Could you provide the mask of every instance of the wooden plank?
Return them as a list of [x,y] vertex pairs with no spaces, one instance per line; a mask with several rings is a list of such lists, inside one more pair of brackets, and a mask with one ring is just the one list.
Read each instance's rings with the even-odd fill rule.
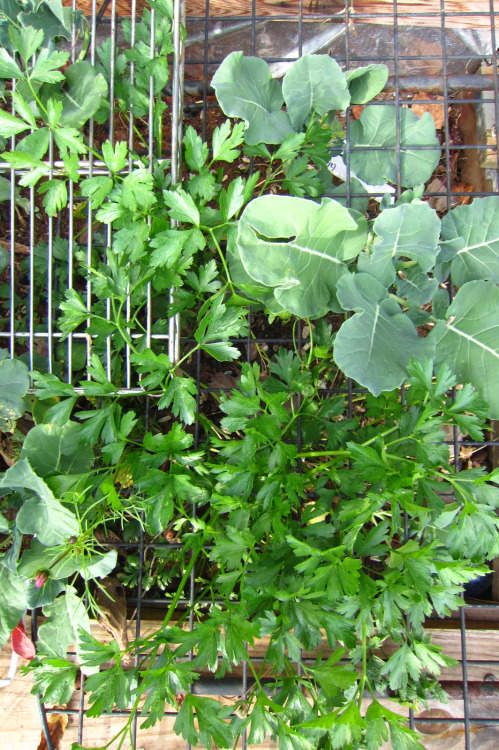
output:
[[[487,723],[487,719],[499,717],[499,630],[467,630],[467,660],[489,661],[487,664],[468,664],[470,717],[485,720],[479,725],[472,724],[472,750],[496,750],[499,746],[499,727]],[[2,717],[2,737],[1,750],[36,750],[40,737],[41,725],[35,696],[30,695],[31,679],[18,673],[10,686],[0,690],[0,709]],[[451,697],[448,704],[442,705],[434,701],[430,702],[430,714],[422,714],[423,718],[464,718],[462,694],[462,673],[461,665],[443,670],[444,685]],[[423,745],[429,750],[464,750],[464,723],[449,725],[428,722],[421,727],[424,737]],[[164,747],[170,750],[184,750],[186,744],[172,732],[175,716],[168,716],[159,724],[138,734],[137,748],[145,750],[158,750]],[[84,742],[90,746],[100,746],[111,740],[124,724],[123,717],[101,717],[96,719],[84,718]],[[458,659],[461,655],[461,632],[451,629],[429,628],[433,642],[443,647],[447,653]],[[70,750],[71,743],[77,741],[78,733],[77,715],[70,715],[61,750]],[[5,646],[0,652],[0,678],[6,675],[10,660],[10,646]],[[267,641],[263,639],[256,643],[252,653],[256,658],[264,656]],[[146,635],[156,631],[159,623],[148,620],[143,623],[142,634]],[[109,639],[108,634],[96,622],[92,629],[96,638]],[[395,651],[396,644],[387,644],[382,651],[386,657]],[[79,695],[76,691],[68,709],[78,709]],[[406,708],[391,704],[392,710],[407,716]],[[257,747],[263,750],[275,747],[271,742]],[[126,741],[123,748],[130,748],[130,743]],[[318,653],[320,649],[315,649],[310,656]],[[117,748],[117,742],[109,747]],[[235,670],[234,678],[240,674]]]
[[[473,12],[489,14],[490,10],[489,0],[475,0],[471,3],[467,0],[446,0],[445,5],[446,16],[445,23],[447,28],[483,28],[490,29],[491,24],[489,16],[473,15]],[[397,22],[399,26],[425,26],[440,27],[440,16],[425,15],[432,13],[439,14],[441,7],[440,0],[405,0],[399,0],[397,4]],[[349,16],[350,24],[363,23],[393,25],[393,0],[356,0],[350,10]],[[255,9],[257,16],[288,16],[292,18],[298,16],[300,5],[299,0],[256,0]],[[253,5],[252,0],[210,0],[210,17],[251,16]],[[328,14],[344,17],[345,9],[345,0],[309,0],[303,3],[303,14],[305,18],[309,14]],[[205,0],[186,0],[186,16],[204,17],[206,12]],[[132,0],[116,0],[116,10],[119,16],[131,17]],[[87,15],[91,14],[92,0],[76,0],[76,8],[84,11]],[[137,0],[136,7],[139,15],[146,6],[145,0]],[[368,18],[358,18],[362,14],[373,14]],[[72,0],[63,0],[64,5],[71,5]],[[465,13],[470,15],[452,16],[453,13]],[[111,3],[104,14],[110,15]],[[102,5],[102,1],[97,1],[97,11]],[[411,17],[410,13],[422,15]]]

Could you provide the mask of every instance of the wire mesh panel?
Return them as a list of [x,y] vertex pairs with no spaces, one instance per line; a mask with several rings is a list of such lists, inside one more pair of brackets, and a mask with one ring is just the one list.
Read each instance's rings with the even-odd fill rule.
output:
[[[499,178],[496,129],[498,101],[494,2],[475,2],[472,8],[445,0],[423,3],[380,2],[376,3],[245,0],[233,3],[208,0],[203,3],[174,3],[174,46],[171,90],[162,93],[171,97],[169,118],[154,111],[159,99],[151,86],[147,112],[136,117],[133,111],[123,114],[123,121],[111,118],[103,135],[100,124],[90,120],[87,133],[90,146],[104,137],[115,143],[124,139],[137,154],[171,156],[172,182],[181,180],[180,145],[182,127],[192,126],[208,140],[223,120],[210,81],[226,55],[236,50],[267,60],[275,77],[282,77],[292,62],[305,54],[328,53],[347,71],[361,66],[382,63],[388,66],[389,76],[385,90],[374,103],[381,108],[396,104],[395,141],[378,149],[391,153],[397,179],[366,188],[353,178],[349,128],[361,117],[362,105],[349,107],[344,115],[346,146],[344,158],[333,155],[330,169],[342,184],[335,194],[350,207],[368,198],[370,218],[374,218],[386,192],[398,198],[403,191],[401,117],[404,108],[434,116],[443,155],[422,196],[442,216],[452,207],[468,204],[473,198],[498,194]],[[77,275],[78,261],[91,267],[95,253],[103,258],[112,236],[96,224],[92,205],[74,199],[70,180],[68,208],[47,219],[31,186],[28,197],[16,195],[16,184],[23,173],[3,164],[3,174],[10,178],[10,204],[2,204],[3,220],[9,225],[7,247],[11,264],[3,287],[5,316],[0,336],[11,357],[23,357],[31,370],[54,373],[69,383],[77,383],[96,350],[103,361],[108,380],[119,378],[121,396],[139,397],[145,413],[151,406],[130,363],[130,344],[117,354],[112,339],[93,332],[62,334],[57,321],[65,290],[78,290],[89,312],[98,294],[92,281]],[[475,694],[486,689],[480,680],[469,681],[469,671],[493,673],[497,660],[478,658],[467,649],[467,625],[496,614],[489,591],[469,592],[467,605],[460,610],[458,656],[462,671],[451,686],[452,711],[409,717],[410,726],[420,726],[429,742],[434,731],[443,740],[457,736],[456,744],[444,745],[475,750],[495,746],[499,737],[499,719],[486,713]],[[206,604],[200,595],[200,565],[190,563],[172,534],[170,541],[145,540],[142,531],[133,542],[106,540],[106,548],[124,549],[135,562],[134,595],[126,599],[135,612],[137,638],[143,634],[144,612],[164,613],[171,606],[189,610],[189,626],[193,628],[194,604],[200,612]],[[109,39],[110,102],[116,98],[114,71],[122,48],[133,48],[139,38],[138,4],[112,0],[100,6],[94,1],[91,7],[78,6],[86,12],[90,27],[89,59],[96,63],[98,43]],[[167,352],[172,361],[178,360],[193,338],[181,338],[177,316],[165,321],[154,307],[149,287],[133,312],[127,297],[127,320],[134,316],[139,327],[129,334],[131,342],[142,339],[157,353]],[[241,350],[247,363],[276,354],[281,346],[301,352],[311,347],[310,328],[300,321],[294,329],[264,324],[257,313],[251,313],[248,337],[231,342]],[[190,364],[196,383],[197,412],[203,416],[203,406],[233,388],[234,372],[230,369],[207,370],[199,350]],[[447,436],[455,467],[497,463],[497,430],[487,442],[466,439],[456,430]],[[78,721],[78,743],[95,742],[109,715],[96,720],[85,716],[84,677],[76,700],[68,708],[40,709],[45,729],[48,714],[66,712]],[[176,594],[152,595],[147,578],[148,560],[157,565],[162,556],[178,565],[181,585]],[[230,696],[246,694],[249,682],[246,662],[240,674],[223,681],[202,681],[195,687],[200,694]],[[366,392],[346,381],[323,388],[324,394],[346,394],[348,417],[354,415],[356,395]],[[78,163],[78,174],[92,177],[109,175],[109,167],[90,153],[88,161]],[[171,732],[176,711],[166,713],[168,735],[155,739],[156,747],[184,746]],[[149,747],[146,734],[138,734],[134,719],[132,748]],[[154,7],[148,28],[151,59],[156,48]],[[51,178],[60,166],[51,139],[48,164]],[[201,420],[194,424],[195,448],[202,444],[205,426]],[[108,301],[101,312],[103,331],[113,312]],[[74,27],[70,47],[73,61],[78,53],[77,31]],[[185,59],[180,26],[186,22]],[[126,719],[128,711],[113,711],[112,717]],[[28,201],[27,217],[19,208],[20,200]],[[422,145],[418,152],[422,159],[430,147]],[[298,426],[297,447],[301,452],[301,432]],[[480,733],[490,744],[476,740]],[[485,686],[493,693],[494,681]],[[247,747],[245,734],[239,746]]]
[[[27,216],[20,210],[17,184],[25,173],[3,163],[1,169],[11,180],[12,199],[8,216],[3,203],[3,221],[9,224],[8,239],[3,241],[10,254],[9,290],[4,286],[5,314],[0,335],[11,356],[21,356],[31,368],[55,373],[71,383],[77,380],[90,356],[93,338],[85,333],[71,333],[62,344],[63,335],[57,325],[59,306],[66,289],[81,289],[81,281],[76,270],[78,263],[90,263],[93,253],[102,253],[110,239],[104,231],[89,230],[95,223],[92,207],[86,210],[82,201],[73,199],[73,182],[68,182],[69,200],[66,209],[53,217],[46,218],[40,201],[31,187],[26,202]],[[110,174],[108,168],[93,148],[107,138],[112,142],[124,141],[141,156],[162,155],[169,162],[171,155],[171,173],[174,181],[178,178],[181,117],[182,63],[180,35],[181,13],[177,7],[175,25],[175,64],[172,73],[171,119],[166,132],[158,121],[156,93],[151,88],[148,112],[142,106],[120,114],[116,122],[113,107],[109,111],[109,119],[98,123],[91,119],[86,128],[90,150],[88,158],[79,161],[77,175],[95,177]],[[88,14],[89,62],[106,66],[109,82],[109,100],[114,101],[115,62],[122,49],[132,49],[137,42],[136,31],[140,24],[135,3],[131,3],[126,16],[118,16],[114,2],[100,8],[95,3],[82,9]],[[166,342],[168,352],[174,357],[177,345],[174,321],[159,330],[158,323],[152,331],[151,300],[147,299],[141,322],[141,331],[131,333],[133,339],[145,336],[148,341]],[[121,390],[125,393],[142,393],[138,383],[132,379],[129,357],[131,352],[127,346]],[[68,45],[71,52],[71,62],[76,62],[81,46],[81,34],[73,21],[72,37]],[[48,154],[49,177],[53,177],[64,166],[62,160],[54,159],[54,145],[52,137]],[[96,297],[90,280],[82,291],[88,311]],[[151,58],[157,45],[154,28],[154,9],[149,21]],[[110,339],[106,344],[106,370],[109,376],[113,369]],[[136,74],[132,65],[128,82],[133,86]],[[135,165],[130,162],[128,168],[129,174]],[[105,61],[104,48],[109,56]]]

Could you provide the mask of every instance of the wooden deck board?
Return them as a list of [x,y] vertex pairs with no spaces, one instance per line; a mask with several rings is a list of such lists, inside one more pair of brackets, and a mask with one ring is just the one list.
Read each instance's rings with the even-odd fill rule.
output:
[[[468,664],[470,717],[484,720],[471,726],[472,750],[496,750],[499,746],[499,726],[488,723],[488,719],[499,718],[499,630],[467,630],[467,660],[486,662],[486,664]],[[41,725],[36,698],[30,694],[31,679],[18,673],[10,686],[0,690],[1,750],[36,750],[40,741]],[[423,734],[422,744],[429,750],[465,750],[464,723],[444,724],[428,723],[418,725]],[[442,676],[451,697],[449,703],[444,705],[431,700],[429,714],[422,713],[422,717],[439,718],[464,718],[464,707],[462,697],[462,670],[459,666],[443,670]],[[185,742],[173,733],[174,716],[166,716],[159,724],[147,730],[138,731],[136,750],[184,750]],[[125,720],[121,717],[103,717],[92,719],[85,717],[83,742],[90,747],[99,747],[109,741],[122,727]],[[459,630],[430,628],[433,642],[442,646],[447,654],[461,658],[461,638]],[[70,715],[60,750],[70,750],[72,743],[78,740],[78,717]],[[0,678],[6,675],[10,660],[9,645],[0,650]],[[266,643],[264,639],[256,643],[252,652],[257,659],[265,653]],[[151,634],[158,626],[158,622],[144,621],[142,635]],[[95,624],[92,631],[97,638],[109,638],[100,625]],[[388,701],[392,710],[407,716],[408,711]],[[80,696],[76,693],[68,708],[77,710]],[[275,747],[271,742],[258,746],[261,750],[269,750]],[[393,653],[397,646],[390,644],[385,647],[385,654]],[[130,741],[125,741],[124,750],[131,750]],[[116,743],[110,746],[111,750],[117,747]]]

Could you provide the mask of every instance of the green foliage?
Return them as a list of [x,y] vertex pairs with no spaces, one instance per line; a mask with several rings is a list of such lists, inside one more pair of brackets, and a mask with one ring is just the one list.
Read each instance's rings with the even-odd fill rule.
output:
[[[431,115],[426,111],[420,119],[410,110],[404,109],[397,110],[394,105],[368,105],[363,110],[359,120],[353,121],[350,126],[351,144],[351,168],[355,175],[369,184],[377,184],[382,179],[397,183],[397,116],[399,121],[400,135],[400,179],[402,187],[412,187],[423,183],[430,177],[440,158],[441,152],[439,142],[435,132],[435,125]],[[418,149],[418,146],[433,147]]]
[[24,413],[25,407],[25,397],[28,391],[30,384],[28,369],[24,364],[18,360],[10,359],[6,357],[7,352],[1,349],[0,354],[0,425],[1,430],[12,432],[18,418]]
[[281,307],[303,317],[319,317],[330,309],[337,309],[336,289],[339,279],[348,273],[347,263],[358,254],[365,244],[367,231],[364,218],[356,212],[344,208],[330,199],[323,199],[320,205],[304,199],[285,196],[262,196],[254,201],[245,209],[239,224],[237,245],[245,271],[257,282],[273,289],[275,298]]
[[[45,45],[49,45],[54,39],[63,38],[69,41],[71,37],[73,23],[76,31],[83,29],[86,24],[82,11],[73,12],[70,7],[63,7],[61,0],[28,0],[24,2],[20,0],[5,0],[0,10],[0,43],[3,48],[11,52],[15,50],[12,38],[12,33],[31,30],[30,34],[31,38],[43,38]],[[26,57],[31,56],[36,49],[25,47]],[[1,53],[5,57],[5,51]]]
[[[38,187],[47,215],[59,216],[71,193],[93,224],[94,252],[61,236],[33,251],[37,309],[48,309],[46,273],[59,282],[51,300],[52,324],[61,336],[52,372],[32,372],[37,397],[30,402],[28,369],[17,360],[0,359],[0,419],[17,442],[18,460],[1,476],[0,642],[5,642],[27,607],[43,606],[38,655],[29,666],[36,692],[48,702],[69,701],[77,669],[85,673],[89,716],[132,708],[117,741],[124,740],[141,705],[145,728],[160,720],[167,706],[177,711],[174,730],[192,745],[234,747],[245,728],[251,744],[274,740],[282,749],[375,750],[390,737],[394,747],[417,749],[419,742],[402,717],[378,703],[378,694],[414,708],[441,694],[436,677],[452,661],[426,637],[422,623],[434,612],[443,617],[462,605],[463,585],[487,573],[486,561],[499,554],[497,472],[451,466],[447,435],[455,429],[474,440],[483,440],[486,416],[499,414],[494,380],[498,355],[496,231],[498,198],[479,199],[440,218],[420,197],[441,152],[432,119],[382,103],[366,107],[350,128],[349,144],[335,111],[371,101],[387,82],[384,65],[344,72],[328,55],[305,56],[290,66],[281,86],[263,61],[232,52],[216,72],[212,83],[227,119],[206,143],[191,127],[184,132],[182,180],[173,186],[160,147],[172,42],[172,2],[155,0],[134,27],[124,23],[125,48],[114,57],[109,42],[99,48],[95,67],[83,59],[67,67],[68,55],[48,40],[62,34],[69,14],[55,1],[38,3],[39,23],[13,22],[17,0],[7,0],[9,40],[0,53],[0,76],[17,80],[0,115],[0,136],[20,136],[3,161],[22,172],[21,187]],[[153,539],[145,560],[129,555],[120,573],[122,583],[163,590],[172,599],[159,630],[129,644],[101,643],[90,634],[90,614],[98,615],[98,581],[115,570],[118,556],[105,545],[111,532],[127,542],[144,533]],[[348,154],[353,172],[368,183],[397,182],[397,146],[401,145],[401,187],[412,186],[392,206],[386,197],[375,221],[341,203],[327,167],[331,152]],[[108,140],[95,150],[82,129],[90,116],[103,123],[110,113],[107,92],[112,83],[120,116],[138,118],[150,114],[157,155],[136,129],[144,153]],[[225,707],[192,688],[207,671],[217,680],[244,663],[249,687]],[[276,352],[248,340],[254,310],[265,331],[265,310],[289,330],[293,346]],[[329,392],[347,375],[372,392],[356,394],[354,404]],[[219,368],[237,384],[204,398],[204,372],[215,381]],[[186,337],[175,361],[166,343],[175,314]],[[79,160],[102,160],[107,172],[80,178]],[[260,637],[268,643],[257,672],[250,651]],[[23,436],[15,420],[31,409],[34,426]],[[46,161],[52,139],[63,166],[51,168]],[[195,602],[183,611],[176,606],[191,586]],[[298,346],[295,336],[298,319],[306,319],[307,333]],[[167,551],[153,548],[157,537],[176,541]],[[388,659],[380,650],[389,638],[398,646]],[[24,330],[22,299],[13,325]],[[77,389],[67,381],[64,365],[71,365]],[[76,665],[66,659],[71,643],[76,643]],[[141,394],[120,396],[132,382]],[[49,28],[47,10],[61,22]]]
[[212,80],[212,85],[216,92],[218,101],[226,116],[243,118],[246,123],[245,140],[248,145],[255,145],[261,143],[280,143],[293,132],[289,117],[282,109],[284,102],[283,94],[279,83],[273,79],[268,65],[262,59],[251,57],[245,57],[242,52],[232,52],[218,69]]
[[459,291],[447,311],[447,320],[439,321],[432,333],[434,342],[437,362],[449,362],[459,379],[474,382],[489,405],[489,415],[495,419],[499,414],[499,403],[497,389],[495,385],[497,368],[499,357],[499,320],[498,315],[499,289],[496,284],[489,281],[472,281],[465,284]]

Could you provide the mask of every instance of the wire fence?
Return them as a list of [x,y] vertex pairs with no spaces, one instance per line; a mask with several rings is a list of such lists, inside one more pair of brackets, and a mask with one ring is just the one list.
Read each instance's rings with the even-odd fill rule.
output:
[[[439,177],[428,185],[425,195],[442,209],[476,197],[498,193],[499,171],[496,125],[499,120],[499,88],[497,72],[496,14],[494,0],[468,10],[456,10],[456,4],[438,0],[429,12],[407,9],[407,3],[384,3],[386,13],[368,13],[351,0],[340,3],[300,0],[259,3],[249,0],[221,4],[209,1],[190,5],[174,0],[174,54],[172,59],[171,114],[171,165],[173,182],[180,178],[180,147],[184,100],[185,115],[205,138],[210,133],[217,106],[210,87],[210,78],[227,53],[237,49],[263,58],[271,65],[274,75],[282,75],[289,63],[306,53],[329,52],[345,70],[372,63],[386,63],[390,73],[387,88],[379,103],[395,103],[398,107],[415,102],[441,118],[444,156]],[[71,334],[63,344],[57,326],[57,309],[61,290],[74,286],[74,242],[83,238],[89,266],[94,252],[104,253],[107,237],[95,238],[89,228],[94,220],[90,206],[82,216],[70,186],[68,211],[52,219],[37,211],[34,188],[30,188],[27,224],[16,208],[15,184],[20,174],[3,164],[0,171],[11,178],[9,226],[10,280],[4,295],[5,320],[0,332],[0,344],[8,348],[11,356],[23,356],[31,369],[46,369],[73,383],[77,362],[89,361],[92,342],[87,333]],[[471,712],[467,668],[479,664],[493,671],[495,662],[467,658],[467,621],[497,606],[487,602],[468,604],[460,611],[463,716],[456,718],[409,718],[412,726],[422,722],[464,726],[464,749],[474,750],[472,727],[497,726],[499,741],[499,721]],[[95,63],[98,40],[110,39],[112,51],[118,49],[122,39],[122,20],[130,18],[132,45],[135,38],[138,8],[135,0],[127,4],[111,0],[100,6],[93,0],[88,10],[91,35],[89,59]],[[137,543],[109,542],[107,547],[121,547],[138,556],[137,595],[127,603],[136,609],[136,636],[141,636],[144,607],[167,608],[173,599],[148,596],[143,587],[144,561],[149,551],[181,548],[168,542],[150,544],[141,534]],[[176,359],[183,344],[176,318],[171,319],[167,333],[155,332],[150,292],[145,314],[147,345],[167,346],[169,358]],[[457,137],[448,113],[452,108],[472,108],[483,132],[483,141]],[[54,712],[74,715],[78,721],[78,743],[85,744],[84,682],[82,677],[78,707],[48,709],[39,704],[49,750],[53,749],[47,728],[47,716]],[[234,343],[244,349],[249,362],[254,344],[271,349],[291,345],[292,340],[259,330]],[[249,685],[245,668],[240,677],[199,686],[197,690],[228,695],[245,693]],[[127,346],[122,396],[143,397],[145,411],[150,407],[138,381],[134,380]],[[457,468],[463,451],[499,447],[499,442],[462,440],[456,432],[451,438]],[[358,196],[349,180],[349,127],[354,111],[346,111],[346,171],[345,196],[348,205]],[[190,607],[192,628],[197,570],[194,566],[178,607]],[[195,363],[198,407],[206,396],[224,389],[203,386],[202,363],[198,351]],[[78,166],[80,175],[104,174],[106,165],[91,158]],[[324,391],[347,394],[348,410],[352,413],[355,390],[350,382],[343,388]],[[473,164],[482,181],[471,184],[459,178],[466,168]],[[400,126],[397,118],[397,155],[398,177],[395,193],[400,195]],[[151,109],[148,118],[148,151],[151,156],[155,150]],[[299,351],[308,341],[299,323],[295,332]],[[94,297],[91,282],[86,283],[85,304],[90,311]],[[45,288],[44,310],[34,305],[40,287]],[[109,139],[116,140],[117,124],[110,116]],[[107,351],[106,370],[111,378],[112,361],[110,344]],[[25,237],[24,256],[20,261],[18,235]],[[94,122],[90,122],[88,134],[90,145],[96,136]],[[151,56],[155,47],[154,21],[151,25]],[[131,112],[128,139],[133,144],[133,116]],[[136,722],[133,731],[133,750],[138,750]],[[195,426],[196,446],[202,435],[199,423]],[[50,144],[49,167],[57,167]],[[181,27],[184,23],[187,31],[184,48]],[[72,56],[75,60],[75,32],[73,28]],[[373,199],[382,197],[383,190],[371,193]],[[36,616],[33,612],[33,634],[36,638]],[[114,100],[112,75],[109,97]],[[127,712],[114,712],[113,716],[126,716]]]

